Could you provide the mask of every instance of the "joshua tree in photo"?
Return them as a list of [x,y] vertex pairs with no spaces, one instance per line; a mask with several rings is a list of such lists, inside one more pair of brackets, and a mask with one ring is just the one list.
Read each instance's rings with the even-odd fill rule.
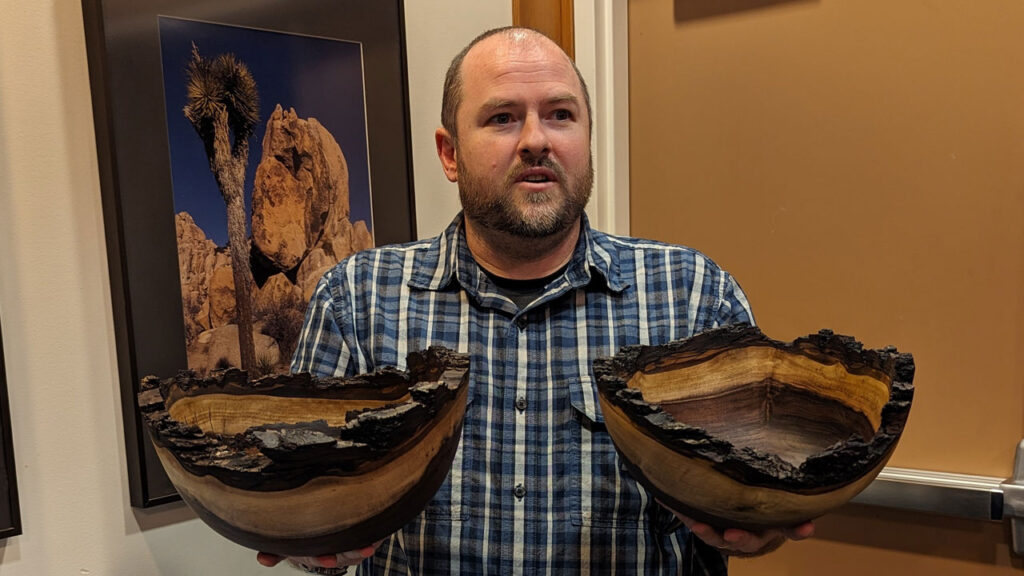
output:
[[241,364],[243,369],[251,372],[256,366],[252,323],[252,280],[249,261],[244,202],[244,183],[249,151],[248,141],[259,119],[259,101],[256,83],[248,68],[232,54],[222,54],[211,60],[202,58],[194,43],[187,71],[188,102],[183,111],[203,142],[210,166],[227,208],[227,226],[234,283]]

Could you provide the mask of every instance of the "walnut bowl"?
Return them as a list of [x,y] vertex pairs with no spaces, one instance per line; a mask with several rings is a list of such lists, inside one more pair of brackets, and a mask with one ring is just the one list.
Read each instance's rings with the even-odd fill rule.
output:
[[630,346],[611,357],[597,359],[593,365],[600,403],[609,433],[630,473],[668,508],[719,528],[737,527],[752,530],[797,525],[841,506],[865,488],[884,467],[904,428],[913,396],[914,361],[910,354],[899,354],[894,347],[869,351],[853,338],[824,331],[786,343],[767,338],[757,327],[743,324],[713,330],[661,346]]
[[162,381],[154,377],[144,378],[138,400],[159,459],[182,499],[212,528],[234,542],[257,550],[290,556],[311,556],[358,549],[388,536],[419,514],[447,476],[459,442],[468,394],[468,356],[437,347],[409,354],[407,372],[391,368],[350,378],[315,379],[308,374],[267,376],[250,382],[243,371],[233,369],[202,379],[189,372]]

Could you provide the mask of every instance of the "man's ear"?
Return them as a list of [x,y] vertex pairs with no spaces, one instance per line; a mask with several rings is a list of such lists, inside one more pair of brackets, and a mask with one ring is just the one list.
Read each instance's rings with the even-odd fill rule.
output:
[[445,128],[441,127],[435,131],[435,141],[439,158],[446,176],[450,182],[457,182],[458,177],[456,151],[454,142],[454,138]]

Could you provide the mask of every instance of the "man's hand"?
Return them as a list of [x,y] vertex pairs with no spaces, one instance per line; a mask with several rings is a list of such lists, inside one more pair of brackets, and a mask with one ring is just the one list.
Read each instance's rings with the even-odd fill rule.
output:
[[781,529],[771,529],[760,532],[753,532],[732,528],[719,530],[707,524],[692,519],[671,509],[659,500],[658,502],[682,521],[690,531],[708,545],[717,549],[724,555],[740,557],[748,557],[757,556],[768,553],[777,549],[788,540],[802,540],[813,536],[815,529],[813,522],[807,522],[791,528]]
[[691,531],[695,535],[709,545],[719,550],[722,554],[740,557],[758,556],[773,551],[779,547],[787,540],[801,540],[813,536],[815,529],[813,522],[807,522],[791,528],[783,529],[771,529],[760,532],[752,532],[731,528],[720,531],[707,524],[701,523],[680,514],[675,513]]
[[381,542],[378,542],[358,550],[345,552],[337,554],[312,557],[286,557],[263,552],[257,553],[257,560],[262,566],[273,567],[286,559],[296,565],[317,568],[336,568],[355,565],[372,556]]

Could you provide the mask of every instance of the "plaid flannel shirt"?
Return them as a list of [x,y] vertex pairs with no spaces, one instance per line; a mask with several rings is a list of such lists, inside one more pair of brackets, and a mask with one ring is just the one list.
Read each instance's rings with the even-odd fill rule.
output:
[[546,286],[542,295],[521,310],[500,294],[468,252],[460,214],[440,237],[356,253],[324,274],[312,297],[291,369],[323,376],[354,375],[388,365],[404,368],[407,352],[439,344],[471,355],[470,394],[461,442],[448,478],[422,514],[388,539],[359,567],[358,574],[496,574],[725,574],[725,559],[683,529],[622,467],[604,425],[593,381],[591,360],[634,344],[661,344],[721,325],[754,321],[746,297],[733,278],[700,253],[685,247],[605,234],[591,229],[585,216],[579,240],[566,271]]

